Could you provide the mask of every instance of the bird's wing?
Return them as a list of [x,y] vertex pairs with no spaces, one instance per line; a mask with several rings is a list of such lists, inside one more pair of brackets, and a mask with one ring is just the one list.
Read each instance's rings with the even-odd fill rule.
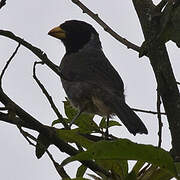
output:
[[102,51],[99,51],[95,52],[95,51],[92,53],[87,53],[89,52],[83,53],[83,52],[75,54],[65,56],[62,61],[60,67],[61,72],[65,78],[69,81],[84,81],[99,87],[111,90],[111,91],[116,92],[122,94],[124,90],[124,85],[122,79],[105,56]]

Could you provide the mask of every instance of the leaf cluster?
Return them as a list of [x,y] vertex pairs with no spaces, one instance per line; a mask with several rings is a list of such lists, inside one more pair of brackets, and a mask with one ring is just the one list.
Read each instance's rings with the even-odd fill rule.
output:
[[[90,114],[82,114],[75,122],[75,128],[71,129],[58,129],[56,130],[58,137],[68,143],[72,144],[78,148],[79,153],[73,156],[68,157],[61,162],[60,167],[63,167],[70,163],[74,161],[86,161],[90,160],[96,163],[97,165],[110,172],[111,176],[106,176],[102,173],[96,172],[98,174],[96,176],[92,174],[87,174],[87,167],[83,165],[77,166],[76,179],[84,179],[84,176],[87,175],[94,179],[137,180],[135,179],[144,180],[168,180],[172,178],[177,176],[178,167],[180,167],[179,163],[175,164],[169,152],[157,147],[150,145],[138,144],[131,141],[127,139],[116,138],[109,135],[109,139],[104,139],[103,131],[106,127],[104,117],[98,125],[94,120],[94,116]],[[40,143],[37,143],[36,148],[36,154],[39,159],[42,156],[49,145],[45,139],[40,134],[38,139]],[[77,112],[77,110],[73,108],[68,100],[63,102],[64,104],[64,108],[67,118],[63,118],[69,123]],[[135,164],[130,171],[129,160],[134,160]],[[57,125],[62,122],[59,119],[52,122],[53,126]],[[120,125],[119,123],[112,121],[111,126]]]

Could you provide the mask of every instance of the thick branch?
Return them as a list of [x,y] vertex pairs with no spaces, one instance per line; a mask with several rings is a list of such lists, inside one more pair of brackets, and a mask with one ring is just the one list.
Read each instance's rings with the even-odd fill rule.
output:
[[[49,140],[52,144],[53,144],[62,152],[64,152],[71,156],[73,156],[80,152],[77,150],[67,143],[66,143],[57,136],[55,128],[49,127],[44,125],[38,121],[33,117],[22,109],[22,108],[17,105],[0,89],[0,100],[7,108],[8,104],[13,104],[14,109],[17,115],[20,117],[21,121],[19,122],[17,122],[18,119],[15,116],[13,120],[12,120],[8,118],[9,116],[4,114],[5,113],[0,113],[0,119],[10,123],[18,125],[20,123],[21,126],[26,125],[23,127],[27,127],[45,135]],[[82,164],[89,168],[93,171],[96,171],[102,173],[108,177],[112,175],[104,169],[100,167],[92,161],[80,161]]]
[[[172,145],[175,157],[176,157],[180,156],[180,125],[179,121],[180,113],[180,98],[178,89],[174,75],[169,58],[165,45],[165,44],[157,40],[149,44],[148,48],[148,52],[151,64],[157,81],[158,87],[158,92],[159,92],[167,115],[172,138]],[[156,10],[156,6],[154,6],[152,1],[150,0],[132,0],[133,2],[139,18],[146,41],[148,41],[152,40],[152,37],[156,37],[156,35],[159,30],[160,29],[159,24],[156,20],[152,18]]]

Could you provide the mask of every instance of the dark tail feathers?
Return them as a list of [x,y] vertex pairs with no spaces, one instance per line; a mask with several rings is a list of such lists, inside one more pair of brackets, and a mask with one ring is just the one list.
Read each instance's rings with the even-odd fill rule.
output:
[[[116,110],[116,114],[122,122],[125,125],[129,132],[133,134],[134,135],[136,135],[136,133],[144,134],[148,134],[148,130],[147,129],[141,120],[129,106],[123,101],[124,102],[118,103],[118,107],[117,104],[115,108]],[[120,108],[119,106],[120,104]]]

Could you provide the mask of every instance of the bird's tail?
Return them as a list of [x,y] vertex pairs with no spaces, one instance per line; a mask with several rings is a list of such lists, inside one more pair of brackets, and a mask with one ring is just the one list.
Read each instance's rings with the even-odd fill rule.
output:
[[119,102],[121,103],[117,102],[118,106],[117,105],[114,107],[116,111],[115,112],[116,114],[122,122],[126,127],[130,133],[133,133],[131,134],[136,135],[136,133],[144,134],[148,134],[147,128],[145,126],[141,120],[129,106],[123,101]]

